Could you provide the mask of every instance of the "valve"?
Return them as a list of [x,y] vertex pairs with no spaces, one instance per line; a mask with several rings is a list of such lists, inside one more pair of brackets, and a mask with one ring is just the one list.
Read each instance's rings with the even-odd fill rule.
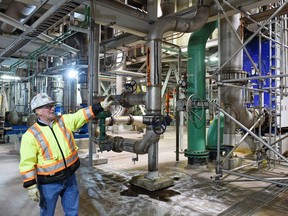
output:
[[185,97],[184,99],[180,99],[176,101],[176,110],[179,111],[186,111],[186,107],[187,101]]
[[105,150],[109,151],[112,150],[113,145],[111,144],[113,143],[108,140],[107,141],[106,134],[106,129],[105,120],[106,118],[111,116],[111,113],[106,111],[103,111],[97,114],[96,118],[99,119],[99,126],[100,130],[99,141],[97,138],[97,140],[99,144],[100,151],[103,152]]
[[131,93],[135,92],[137,88],[137,84],[135,80],[133,80],[129,83],[124,84],[125,89],[126,91]]
[[99,119],[100,136],[100,141],[104,141],[106,136],[106,129],[105,120],[106,118],[111,116],[111,113],[107,111],[103,111],[99,113],[98,114],[96,117],[98,119]]
[[113,149],[113,143],[112,141],[107,139],[108,140],[103,141],[99,141],[99,148],[100,152],[107,151],[109,152],[110,151]]
[[172,120],[170,116],[168,114],[165,116],[158,114],[154,114],[156,115],[148,115],[144,116],[143,121],[143,123],[147,125],[151,125],[153,130],[155,134],[160,135],[164,133],[167,127],[168,124],[169,126]]
[[161,115],[157,115],[159,116],[155,116],[152,122],[152,127],[155,134],[160,135],[164,133],[166,129],[167,125],[167,124],[164,117]]

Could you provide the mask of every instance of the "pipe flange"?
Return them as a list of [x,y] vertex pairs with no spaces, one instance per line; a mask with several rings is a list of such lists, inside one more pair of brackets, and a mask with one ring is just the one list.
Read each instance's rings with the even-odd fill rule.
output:
[[134,119],[132,115],[130,113],[129,115],[129,122],[128,120],[127,125],[132,125],[132,124],[134,121]]
[[[229,80],[240,79],[247,78],[247,74],[249,74],[245,71],[241,70],[222,70],[221,73],[221,79],[224,80]],[[240,81],[242,80],[236,82],[242,82],[240,83],[247,82],[246,80],[244,81]]]
[[113,126],[115,121],[113,116],[110,117],[110,121],[108,125],[109,126]]
[[209,154],[209,152],[207,151],[190,151],[187,149],[184,150],[184,155],[185,157],[198,158],[208,158]]

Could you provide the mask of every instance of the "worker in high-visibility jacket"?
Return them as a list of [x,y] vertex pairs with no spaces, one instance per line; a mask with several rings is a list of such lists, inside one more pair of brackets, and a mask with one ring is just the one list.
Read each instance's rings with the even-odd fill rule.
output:
[[40,215],[45,216],[54,215],[56,205],[59,195],[62,201],[61,202],[66,216],[78,215],[79,197],[79,192],[75,172],[80,165],[80,163],[77,152],[77,147],[72,133],[96,116],[100,112],[107,109],[112,104],[111,96],[106,97],[104,101],[79,110],[75,113],[71,114],[65,114],[60,117],[55,117],[55,102],[45,93],[39,93],[31,100],[31,108],[37,116],[37,120],[22,136],[20,151],[20,162],[19,167],[23,182],[23,186],[27,189],[29,198],[34,201],[39,202],[40,210]]

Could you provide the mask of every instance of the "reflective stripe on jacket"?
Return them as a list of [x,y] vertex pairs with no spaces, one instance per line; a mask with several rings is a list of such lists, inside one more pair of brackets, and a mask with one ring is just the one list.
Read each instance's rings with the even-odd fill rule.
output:
[[95,117],[91,106],[80,110],[72,114],[63,114],[60,119],[55,119],[51,127],[38,121],[35,123],[23,134],[20,149],[20,162],[19,167],[22,178],[24,184],[30,181],[34,181],[36,184],[36,179],[37,175],[43,175],[47,176],[52,175],[71,166],[78,160],[77,147],[72,133],[81,127],[90,120]]

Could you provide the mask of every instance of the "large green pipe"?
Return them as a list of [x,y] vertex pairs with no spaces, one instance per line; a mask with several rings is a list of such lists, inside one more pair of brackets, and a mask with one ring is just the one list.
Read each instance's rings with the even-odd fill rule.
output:
[[217,21],[205,24],[202,28],[191,35],[189,40],[188,47],[188,68],[187,77],[188,87],[186,96],[188,100],[193,102],[193,106],[190,110],[188,114],[188,147],[185,151],[185,156],[188,157],[188,164],[193,165],[206,165],[209,153],[206,149],[206,105],[205,76],[206,76],[205,63],[206,43],[209,37],[213,32],[217,26]]
[[[215,151],[217,150],[218,136],[218,119],[218,115],[216,115],[213,120],[209,128],[207,136],[207,149],[210,150]],[[222,113],[220,113],[220,146],[223,142],[223,138],[224,126],[224,114]]]

